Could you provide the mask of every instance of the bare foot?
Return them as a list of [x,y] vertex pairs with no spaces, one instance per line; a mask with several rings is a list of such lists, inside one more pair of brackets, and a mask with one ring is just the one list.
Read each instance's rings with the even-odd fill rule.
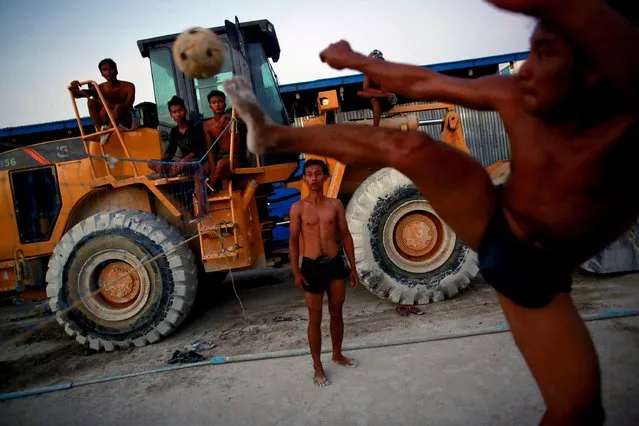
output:
[[242,76],[236,76],[223,82],[223,86],[228,97],[241,118],[247,125],[248,130],[247,141],[247,146],[250,151],[255,154],[260,154],[266,152],[270,146],[268,137],[269,129],[273,124],[269,117],[262,111],[247,79]]
[[333,356],[332,361],[337,364],[344,366],[351,367],[353,368],[358,366],[359,364],[357,361],[351,358],[348,358],[343,355],[339,355],[341,356]]
[[327,386],[330,384],[329,383],[322,366],[318,366],[320,367],[314,367],[315,372],[314,375],[313,381],[316,386],[321,387]]

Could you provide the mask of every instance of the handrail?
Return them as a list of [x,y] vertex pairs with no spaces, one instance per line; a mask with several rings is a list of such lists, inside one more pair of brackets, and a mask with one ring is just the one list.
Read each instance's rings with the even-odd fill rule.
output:
[[[131,159],[130,154],[125,144],[120,131],[117,125],[109,107],[97,83],[92,80],[79,81],[80,86],[91,84],[94,88],[102,105],[106,112],[112,128],[105,130],[101,130],[96,128],[96,132],[88,135],[85,135],[77,105],[76,98],[73,93],[71,84],[67,87],[71,98],[82,139],[84,143],[86,152],[90,153],[87,139],[96,136],[98,136],[115,132],[127,159]],[[130,163],[133,168],[134,176],[138,177],[138,171],[135,162]],[[106,168],[108,174],[111,175],[110,169],[105,158],[104,160]],[[91,169],[93,178],[96,178],[93,162]],[[105,154],[101,144],[100,145],[103,158]]]
[[236,128],[235,117],[235,108],[232,108],[231,123],[231,129],[230,127],[231,134],[230,141],[229,168],[229,173],[233,173],[234,169],[234,154],[235,132]]

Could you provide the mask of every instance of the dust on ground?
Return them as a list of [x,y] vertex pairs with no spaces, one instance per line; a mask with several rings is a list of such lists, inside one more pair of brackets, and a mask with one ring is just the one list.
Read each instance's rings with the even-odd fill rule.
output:
[[[306,348],[306,329],[308,317],[302,292],[294,287],[290,268],[279,268],[232,274],[247,317],[245,321],[229,278],[221,284],[212,282],[208,276],[202,280],[199,298],[191,315],[175,333],[154,345],[108,353],[92,351],[81,346],[68,336],[56,321],[51,321],[28,338],[14,343],[25,329],[49,316],[45,301],[0,307],[0,392],[11,392],[29,387],[44,386],[84,379],[129,373],[166,366],[173,353],[198,340],[215,344],[214,348],[200,353],[207,357]],[[402,317],[395,312],[394,305],[371,294],[365,288],[348,289],[344,308],[345,344],[355,344],[373,341],[433,336],[506,324],[493,289],[477,278],[461,294],[450,300],[423,306],[426,315]],[[614,310],[639,309],[639,274],[604,277],[579,273],[575,275],[573,295],[575,303],[582,314]],[[323,326],[324,346],[330,345],[327,316],[329,312],[325,309]]]

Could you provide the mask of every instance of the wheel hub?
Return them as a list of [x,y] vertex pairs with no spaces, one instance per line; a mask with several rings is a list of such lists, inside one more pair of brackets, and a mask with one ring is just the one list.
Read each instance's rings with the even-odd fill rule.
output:
[[131,319],[142,310],[149,298],[151,287],[151,280],[147,270],[137,257],[128,251],[116,249],[107,249],[93,255],[85,262],[80,271],[78,279],[79,287],[79,293],[83,295],[82,302],[87,309],[98,318],[105,321],[121,321]]
[[138,274],[132,266],[122,261],[114,261],[106,266],[101,272],[98,279],[98,283],[102,296],[110,302],[117,304],[126,304],[137,298],[140,292],[140,278]]
[[428,255],[436,245],[439,235],[437,227],[432,219],[423,213],[414,213],[403,217],[395,227],[394,238],[400,252],[400,254],[412,257],[422,257]]
[[456,243],[456,239],[454,233],[439,217],[426,200],[410,200],[395,208],[389,215],[384,224],[383,233],[383,243],[386,254],[391,262],[404,271],[415,273],[424,273],[432,271],[443,265],[451,256]]

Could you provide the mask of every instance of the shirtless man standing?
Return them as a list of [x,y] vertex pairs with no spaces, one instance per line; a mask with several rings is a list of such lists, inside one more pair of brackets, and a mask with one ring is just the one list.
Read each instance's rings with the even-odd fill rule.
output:
[[[373,112],[373,126],[378,128],[381,118],[381,114],[391,109],[396,101],[396,97],[394,94],[386,92],[385,88],[376,83],[368,75],[364,75],[363,90],[357,92],[359,97],[370,99],[371,104],[371,108]],[[369,57],[381,60],[385,60],[382,53],[378,50],[374,50],[369,55]]]
[[499,300],[511,327],[512,334],[539,387],[547,409],[540,423],[544,425],[603,424],[605,416],[601,398],[600,366],[593,342],[570,297],[572,271],[624,233],[637,219],[639,212],[638,182],[639,134],[639,56],[633,54],[639,44],[639,29],[634,2],[618,0],[490,0],[499,7],[539,18],[531,39],[530,55],[518,74],[507,76],[494,75],[472,80],[449,77],[421,67],[376,60],[352,51],[345,40],[329,46],[319,57],[333,68],[359,70],[393,92],[417,100],[447,102],[482,110],[498,110],[511,142],[511,173],[504,185],[495,187],[479,162],[461,151],[431,139],[426,133],[345,124],[304,128],[290,128],[273,125],[259,107],[247,81],[239,77],[225,82],[226,92],[248,127],[248,148],[253,152],[304,152],[333,157],[345,164],[395,168],[410,178],[462,240],[478,252],[481,274],[497,290]]
[[[314,158],[305,162],[303,169],[303,180],[309,189],[309,196],[291,205],[290,216],[290,237],[289,246],[291,263],[297,289],[303,289],[309,313],[308,332],[308,339],[314,367],[314,383],[318,386],[325,386],[329,384],[321,361],[321,324],[324,291],[328,294],[333,363],[353,367],[357,366],[357,362],[342,355],[342,345],[344,329],[342,309],[345,298],[345,278],[350,277],[351,287],[356,288],[360,282],[356,271],[353,240],[347,226],[344,207],[338,199],[328,198],[323,195],[324,183],[329,176],[327,164]],[[337,235],[339,231],[346,255],[351,266],[350,272],[345,266],[337,244]],[[300,236],[302,237],[303,253],[301,269],[299,268]]]
[[[123,130],[133,130],[137,128],[138,124],[133,112],[133,106],[135,99],[135,87],[133,83],[125,81],[121,81],[117,79],[118,72],[116,63],[111,58],[107,58],[100,61],[98,67],[102,75],[107,81],[99,85],[102,93],[110,109],[116,124]],[[110,126],[108,115],[98,96],[97,91],[92,87],[88,89],[81,90],[79,82],[76,80],[70,83],[71,90],[75,98],[79,98],[84,97],[88,98],[88,107],[90,116],[95,126],[96,130],[104,130]]]
[[[211,145],[217,141],[216,145],[213,149],[209,151],[208,156],[210,167],[210,185],[214,188],[227,176],[230,169],[231,131],[230,125],[232,118],[230,114],[225,114],[226,108],[226,97],[224,93],[217,90],[212,90],[208,95],[209,105],[213,113],[213,117],[204,123],[204,129],[206,136],[207,149],[210,149]],[[240,138],[236,136],[234,147],[234,159],[233,163],[234,167],[239,167],[242,162],[241,156],[243,151]]]

